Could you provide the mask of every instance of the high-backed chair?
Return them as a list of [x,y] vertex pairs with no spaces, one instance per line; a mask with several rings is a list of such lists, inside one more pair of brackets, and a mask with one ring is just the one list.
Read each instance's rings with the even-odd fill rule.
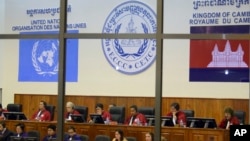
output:
[[125,117],[125,107],[123,106],[113,106],[115,107],[111,107],[109,112],[110,112],[112,122],[113,121],[117,121],[119,123],[124,123]]
[[53,105],[48,105],[45,107],[47,111],[48,110],[50,112],[51,116],[51,121],[55,120],[54,119],[54,112],[56,107]]
[[79,135],[81,139],[81,141],[89,141],[89,136],[87,135]]
[[234,110],[234,115],[239,119],[240,123],[241,124],[245,124],[245,118],[246,114],[245,111],[240,110],[236,110],[235,112]]
[[194,110],[180,110],[185,113],[186,117],[194,117],[195,113]]
[[150,116],[154,116],[155,114],[155,108],[153,107],[138,107],[138,109],[137,109],[139,113],[141,113],[145,115],[145,117]]
[[87,121],[88,111],[88,107],[84,106],[75,106],[74,109],[78,111],[83,117],[85,121]]
[[134,137],[124,137],[128,140],[126,141],[136,141],[138,140]]
[[8,104],[7,107],[7,111],[10,112],[22,112],[22,104]]
[[30,137],[36,137],[37,139],[37,141],[41,140],[40,139],[40,132],[36,130],[32,130],[27,132],[29,138]]
[[110,137],[106,135],[96,135],[95,140],[96,141],[110,141]]

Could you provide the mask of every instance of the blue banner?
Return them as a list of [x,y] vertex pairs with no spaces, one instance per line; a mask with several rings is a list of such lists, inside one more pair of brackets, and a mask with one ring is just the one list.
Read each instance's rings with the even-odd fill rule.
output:
[[[21,39],[19,43],[19,68],[18,81],[21,82],[58,82],[59,61],[58,57],[59,57],[59,39]],[[66,57],[66,82],[78,82],[78,39],[67,39],[66,44],[66,48],[67,52]],[[31,32],[19,33],[22,34],[58,34],[58,31],[48,31],[44,32]],[[73,31],[68,31],[68,33],[79,33],[75,30]]]

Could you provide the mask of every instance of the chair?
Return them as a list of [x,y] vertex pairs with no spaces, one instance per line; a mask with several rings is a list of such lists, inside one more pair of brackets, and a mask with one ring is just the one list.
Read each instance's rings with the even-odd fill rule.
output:
[[123,106],[113,106],[115,107],[111,107],[109,112],[110,112],[112,122],[113,121],[117,121],[119,123],[124,123],[125,117],[125,107]]
[[88,111],[88,107],[84,106],[74,106],[74,109],[78,111],[83,117],[85,121],[87,121]]
[[47,111],[48,110],[50,112],[51,116],[51,121],[55,120],[54,119],[54,116],[55,106],[51,105],[48,105],[45,107]]
[[193,111],[195,110],[182,110],[182,112],[184,112],[187,118],[188,117],[194,117],[195,112]]
[[138,110],[138,112],[145,115],[145,117],[150,116],[150,117],[155,115],[155,108],[153,107],[139,107]]
[[110,137],[106,135],[96,135],[95,140],[96,141],[110,141]]
[[37,139],[37,141],[41,140],[40,139],[40,135],[39,131],[35,130],[32,130],[27,132],[29,138],[30,137],[36,137]]
[[124,137],[128,140],[126,141],[136,141],[138,140],[134,137]]
[[235,112],[234,110],[234,114],[239,120],[241,125],[245,124],[245,118],[246,114],[245,111],[240,110],[236,110]]
[[89,141],[89,136],[87,135],[79,135],[81,139],[81,141]]
[[10,112],[22,112],[22,104],[8,104],[7,107],[7,111]]

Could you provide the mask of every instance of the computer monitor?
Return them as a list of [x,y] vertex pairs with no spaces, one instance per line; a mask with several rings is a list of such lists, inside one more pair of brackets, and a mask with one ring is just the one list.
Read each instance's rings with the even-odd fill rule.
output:
[[40,140],[36,137],[21,137],[24,139],[21,141],[38,141]]
[[[162,116],[161,119],[161,126],[174,126],[172,119],[172,117],[170,116]],[[155,116],[153,115],[149,115],[145,116],[147,120],[148,126],[154,126],[155,124]]]
[[210,118],[198,117],[187,117],[187,127],[194,128],[217,128],[217,126],[216,122],[214,118]]
[[22,141],[24,140],[20,137],[15,136],[11,136],[10,139],[10,141]]
[[162,116],[161,118],[162,122],[162,126],[174,126],[173,121],[171,116]]
[[148,127],[149,126],[154,126],[155,124],[155,116],[153,115],[145,115],[145,117],[147,120]]
[[56,141],[56,138],[50,138],[52,139],[48,139],[48,141]]
[[3,113],[7,121],[8,120],[27,120],[27,119],[24,113],[22,112],[5,112]]
[[90,116],[91,120],[95,123],[104,124],[104,119],[103,121],[102,115],[98,114],[90,114]]
[[71,118],[74,122],[79,122],[80,123],[85,122],[83,115],[75,114],[73,114],[72,113]]

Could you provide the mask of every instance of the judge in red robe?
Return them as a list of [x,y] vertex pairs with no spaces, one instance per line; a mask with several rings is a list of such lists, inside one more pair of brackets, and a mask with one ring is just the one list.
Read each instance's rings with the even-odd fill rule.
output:
[[[102,103],[97,103],[95,107],[95,113],[98,114],[102,115],[103,120],[107,122],[111,121],[111,119],[112,121],[111,116],[109,112],[104,110],[104,107]],[[93,123],[93,120],[91,119],[90,118],[89,123]],[[109,124],[108,122],[107,124]]]
[[31,120],[44,121],[51,121],[51,115],[49,111],[47,110],[46,109],[46,105],[47,105],[45,101],[40,101],[39,106],[38,112],[37,110],[33,115],[32,114]]
[[76,110],[73,108],[75,107],[74,103],[70,102],[67,102],[66,104],[66,108],[67,112],[66,112],[64,117],[65,117],[66,120],[72,120],[71,117],[71,115],[80,115],[80,113]]
[[225,115],[223,119],[221,121],[219,125],[219,128],[228,129],[230,128],[230,125],[239,125],[240,123],[237,117],[235,115],[234,117],[234,112],[232,108],[229,107],[224,110],[224,115]]
[[[172,103],[170,108],[170,112],[166,114],[168,115],[165,116],[169,116],[172,117],[173,124],[174,126],[177,125],[184,126],[185,128],[186,124],[186,117],[185,113],[180,110],[180,106],[179,103],[175,103],[177,102],[173,103]],[[181,125],[182,124],[184,125]]]
[[137,111],[137,107],[136,105],[132,105],[131,107],[130,105],[130,116],[128,116],[125,120],[124,124],[128,125],[132,125],[143,126],[147,125],[147,121],[145,117],[146,116],[142,114]]

